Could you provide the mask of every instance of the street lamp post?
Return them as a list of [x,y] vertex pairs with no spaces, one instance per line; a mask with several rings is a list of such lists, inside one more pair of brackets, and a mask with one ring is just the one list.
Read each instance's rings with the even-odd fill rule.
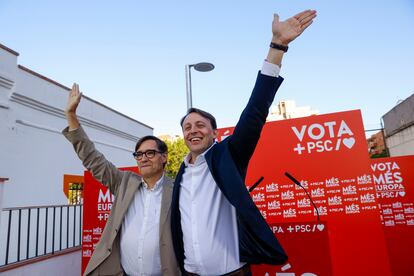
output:
[[187,110],[191,108],[192,106],[192,94],[191,75],[191,69],[193,66],[195,70],[201,72],[207,72],[211,71],[215,68],[213,64],[211,63],[206,62],[203,62],[195,64],[190,64],[185,66],[186,78],[186,82],[187,102]]

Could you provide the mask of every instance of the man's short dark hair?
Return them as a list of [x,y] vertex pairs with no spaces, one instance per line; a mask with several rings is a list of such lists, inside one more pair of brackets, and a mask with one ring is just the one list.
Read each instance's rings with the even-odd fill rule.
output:
[[205,118],[209,120],[211,124],[213,130],[215,130],[217,129],[217,125],[215,117],[211,114],[207,112],[197,108],[189,108],[185,116],[183,116],[180,122],[181,127],[183,127],[183,124],[186,117],[191,113],[196,113]]
[[163,153],[167,153],[168,152],[168,148],[165,142],[160,139],[157,137],[151,135],[147,135],[139,139],[135,147],[135,151],[137,151],[142,144],[142,143],[146,141],[151,140],[155,141],[157,146],[157,150]]

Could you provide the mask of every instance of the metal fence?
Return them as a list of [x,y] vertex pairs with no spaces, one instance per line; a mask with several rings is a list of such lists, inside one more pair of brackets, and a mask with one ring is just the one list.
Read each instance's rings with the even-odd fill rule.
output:
[[78,205],[66,205],[36,206],[9,208],[3,209],[1,213],[0,246],[0,267],[21,261],[57,252],[69,248],[81,245],[82,221],[83,204]]

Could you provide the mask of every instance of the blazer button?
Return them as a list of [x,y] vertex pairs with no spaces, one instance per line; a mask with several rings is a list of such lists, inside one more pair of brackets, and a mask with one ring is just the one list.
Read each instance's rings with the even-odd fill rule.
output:
[[111,248],[108,248],[108,251],[111,252]]

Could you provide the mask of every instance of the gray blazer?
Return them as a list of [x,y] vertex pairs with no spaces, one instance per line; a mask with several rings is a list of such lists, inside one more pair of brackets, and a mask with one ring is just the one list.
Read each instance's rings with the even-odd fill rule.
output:
[[[123,171],[119,170],[105,158],[103,154],[96,150],[93,143],[87,136],[82,127],[69,132],[67,127],[62,132],[64,135],[72,144],[78,156],[85,166],[97,180],[107,187],[116,196],[108,219],[100,240],[85,270],[84,275],[123,275],[123,270],[121,266],[120,255],[120,230],[123,219],[136,192],[142,183],[142,178],[135,173],[128,171]],[[160,255],[161,259],[162,275],[181,275],[174,253],[171,234],[170,223],[170,210],[173,181],[169,177],[165,176],[162,184],[163,188],[159,222],[160,232]]]

